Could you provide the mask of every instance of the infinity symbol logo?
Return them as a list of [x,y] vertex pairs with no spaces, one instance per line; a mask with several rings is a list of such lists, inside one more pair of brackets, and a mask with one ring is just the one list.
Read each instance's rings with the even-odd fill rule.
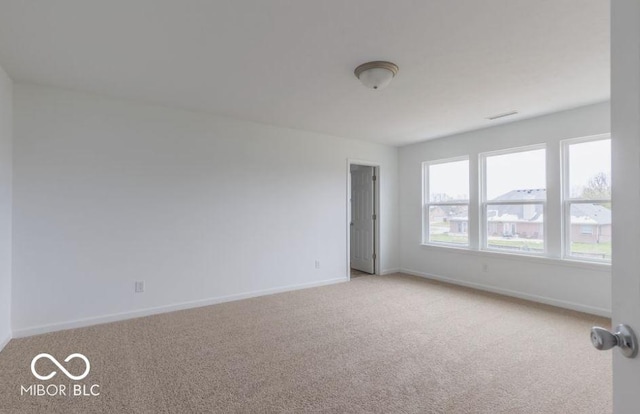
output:
[[73,380],[81,380],[85,378],[88,374],[90,370],[90,363],[88,359],[83,354],[77,353],[72,354],[65,358],[64,362],[69,362],[71,359],[78,358],[82,359],[86,363],[86,368],[83,374],[76,376],[72,374],[63,367],[54,357],[46,353],[42,353],[33,358],[31,365],[31,371],[35,377],[41,380],[49,380],[57,374],[57,371],[54,371],[49,374],[45,376],[41,375],[36,372],[35,365],[38,360],[42,358],[47,358],[52,362],[68,377]]

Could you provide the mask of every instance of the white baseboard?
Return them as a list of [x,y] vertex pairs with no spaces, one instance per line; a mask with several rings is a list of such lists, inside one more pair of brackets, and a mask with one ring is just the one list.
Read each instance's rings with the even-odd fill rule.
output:
[[244,299],[309,288],[345,282],[348,281],[348,278],[337,278],[327,280],[280,287],[224,296],[178,303],[156,307],[81,319],[14,330],[13,337],[18,338],[64,330],[84,327],[106,323],[130,319],[175,311],[188,309]]
[[11,336],[8,337],[0,339],[0,353],[9,342],[12,339]]
[[447,283],[458,285],[499,294],[518,298],[563,308],[573,310],[604,317],[611,317],[611,310],[578,303],[572,302],[516,291],[505,289],[483,284],[465,281],[418,271],[410,269],[401,269],[400,272],[407,274],[440,281]]
[[386,275],[400,272],[402,270],[399,268],[395,268],[391,269],[385,269],[380,272],[380,275]]

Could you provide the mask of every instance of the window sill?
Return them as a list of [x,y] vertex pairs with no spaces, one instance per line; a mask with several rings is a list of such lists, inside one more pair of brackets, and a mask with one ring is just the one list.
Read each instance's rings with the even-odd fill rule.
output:
[[529,255],[513,253],[507,253],[489,250],[479,250],[461,246],[453,246],[441,244],[429,244],[421,243],[421,247],[428,250],[440,251],[446,253],[462,254],[483,257],[489,257],[522,262],[525,261],[540,264],[578,268],[606,272],[611,272],[611,263],[605,263],[582,261],[566,258],[555,258],[539,255]]

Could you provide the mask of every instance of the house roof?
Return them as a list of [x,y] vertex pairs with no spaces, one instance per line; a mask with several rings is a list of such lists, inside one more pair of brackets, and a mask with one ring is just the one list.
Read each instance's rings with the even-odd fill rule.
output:
[[[573,203],[571,209],[572,223],[585,224],[597,224],[602,225],[607,224],[611,224],[612,220],[611,210],[599,204],[591,203]],[[546,199],[546,189],[520,189],[518,190],[513,190],[498,197],[494,200],[505,201],[518,201],[541,200]],[[492,210],[498,210],[498,217],[511,216],[517,216],[521,219],[525,219],[529,221],[536,221],[542,213],[542,206],[540,205],[535,207],[535,215],[532,217],[523,217],[524,213],[524,208],[520,205],[496,205]]]
[[513,201],[526,200],[542,200],[546,199],[546,189],[521,189],[519,190],[513,190],[498,197],[494,200],[508,201],[513,200]]
[[600,225],[612,223],[612,217],[611,210],[599,204],[572,204],[571,210],[572,222],[583,223],[598,224]]

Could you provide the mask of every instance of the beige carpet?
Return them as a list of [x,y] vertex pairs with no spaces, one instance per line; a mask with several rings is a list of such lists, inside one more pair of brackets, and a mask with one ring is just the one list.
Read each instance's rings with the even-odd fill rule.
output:
[[[12,340],[0,354],[0,413],[216,413],[309,412],[356,413],[611,413],[611,352],[598,352],[591,347],[588,333],[592,324],[608,325],[605,319],[405,276],[360,277],[350,282],[92,327]],[[99,397],[50,397],[20,396],[20,385],[37,383],[30,370],[31,359],[40,352],[48,352],[61,361],[74,351],[85,354],[91,362],[91,373],[79,383],[101,385]],[[77,358],[64,365],[73,375],[83,372],[83,364]],[[37,366],[42,376],[56,368],[52,363],[42,359]],[[72,382],[61,373],[45,383]]]
[[371,276],[371,274],[363,272],[359,270],[351,268],[350,271],[350,275],[351,279],[353,279],[359,277],[367,276]]

